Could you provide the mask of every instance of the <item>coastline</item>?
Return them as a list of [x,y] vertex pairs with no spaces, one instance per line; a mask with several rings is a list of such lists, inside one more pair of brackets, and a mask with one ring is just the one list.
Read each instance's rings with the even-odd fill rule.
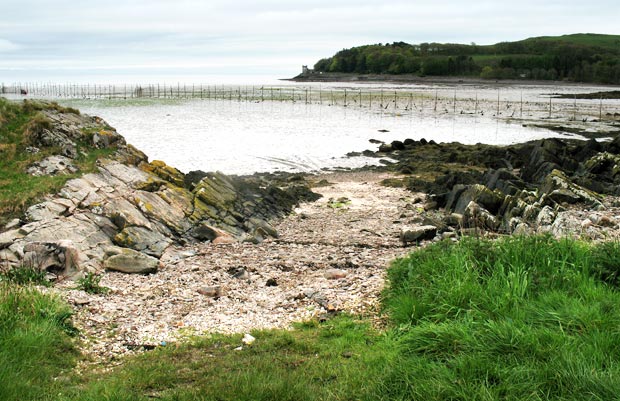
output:
[[473,85],[494,86],[498,87],[519,85],[528,86],[559,86],[576,87],[585,85],[595,87],[620,87],[619,85],[581,82],[538,80],[498,80],[469,77],[425,76],[424,77],[412,74],[404,74],[400,75],[390,74],[361,74],[339,73],[313,73],[311,74],[303,74],[290,78],[282,78],[281,81],[302,82],[312,82],[375,83],[419,84],[424,85]]

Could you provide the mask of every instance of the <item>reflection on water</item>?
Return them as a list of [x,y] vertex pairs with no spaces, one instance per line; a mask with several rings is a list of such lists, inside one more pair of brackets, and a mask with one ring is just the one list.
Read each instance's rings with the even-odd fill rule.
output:
[[85,113],[102,117],[131,143],[146,153],[152,159],[159,159],[185,172],[198,169],[210,171],[217,170],[232,174],[246,174],[259,171],[309,171],[332,167],[358,167],[378,160],[360,157],[346,158],[346,154],[351,151],[376,150],[377,146],[369,143],[369,138],[384,141],[427,138],[440,142],[507,144],[558,135],[547,130],[525,127],[518,123],[507,123],[494,118],[477,115],[422,113],[413,112],[401,114],[373,111],[361,108],[282,102],[243,102],[220,100],[149,100],[131,101],[70,101],[71,105],[79,108]]

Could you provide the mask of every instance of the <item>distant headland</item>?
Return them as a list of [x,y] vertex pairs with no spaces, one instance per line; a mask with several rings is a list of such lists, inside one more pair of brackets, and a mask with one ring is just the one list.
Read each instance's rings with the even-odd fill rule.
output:
[[404,42],[367,45],[341,50],[331,57],[321,59],[315,63],[314,68],[302,67],[302,73],[292,79],[296,81],[384,81],[431,82],[492,81],[557,81],[581,83],[620,84],[620,35],[609,35],[586,33],[549,37],[536,37],[514,42],[502,42],[491,45],[436,43],[409,44]]

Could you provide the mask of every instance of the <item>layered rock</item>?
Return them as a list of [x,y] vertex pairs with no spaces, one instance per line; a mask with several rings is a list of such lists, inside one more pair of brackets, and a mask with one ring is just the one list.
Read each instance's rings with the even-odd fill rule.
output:
[[[523,234],[538,232],[548,232],[558,235],[564,234],[577,227],[582,231],[591,225],[599,225],[591,219],[584,221],[567,221],[567,211],[579,205],[593,211],[604,209],[602,194],[620,195],[620,136],[609,142],[548,139],[504,147],[483,145],[435,144],[424,141],[405,140],[399,150],[385,146],[379,149],[379,156],[388,151],[399,162],[390,168],[411,175],[404,180],[411,190],[429,192],[436,207],[445,209],[446,215],[444,221],[449,229],[478,229],[497,232]],[[426,175],[433,177],[429,179],[415,178]]]
[[[100,119],[56,110],[44,110],[48,122],[32,129],[28,137],[34,147],[52,146],[61,150],[68,161],[85,141],[95,147],[111,147],[116,150],[111,158],[97,160],[98,171],[69,180],[60,191],[28,209],[18,225],[0,235],[1,257],[11,265],[22,265],[27,262],[66,276],[73,276],[83,271],[92,272],[109,269],[131,273],[151,273],[157,270],[158,259],[170,245],[198,241],[211,241],[215,243],[228,243],[238,241],[261,242],[264,238],[278,236],[268,220],[287,214],[298,201],[300,194],[308,195],[309,191],[303,182],[281,188],[256,177],[247,178],[233,177],[218,173],[191,174],[191,180],[178,170],[160,161],[148,163],[145,155],[126,143],[122,137]],[[47,173],[49,169],[38,168],[37,174]]]

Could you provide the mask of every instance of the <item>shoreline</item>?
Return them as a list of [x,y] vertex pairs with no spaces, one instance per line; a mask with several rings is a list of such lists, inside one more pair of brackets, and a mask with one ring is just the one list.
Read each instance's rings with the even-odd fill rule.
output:
[[583,82],[559,81],[539,80],[493,80],[471,77],[455,77],[427,76],[423,77],[409,74],[398,75],[390,74],[359,74],[337,73],[322,73],[324,74],[312,73],[314,74],[300,75],[290,78],[282,78],[281,81],[302,82],[323,82],[364,83],[387,83],[441,85],[469,85],[494,86],[498,87],[519,85],[528,86],[564,86],[568,87],[577,86],[608,87],[620,87],[620,85],[607,84]]

